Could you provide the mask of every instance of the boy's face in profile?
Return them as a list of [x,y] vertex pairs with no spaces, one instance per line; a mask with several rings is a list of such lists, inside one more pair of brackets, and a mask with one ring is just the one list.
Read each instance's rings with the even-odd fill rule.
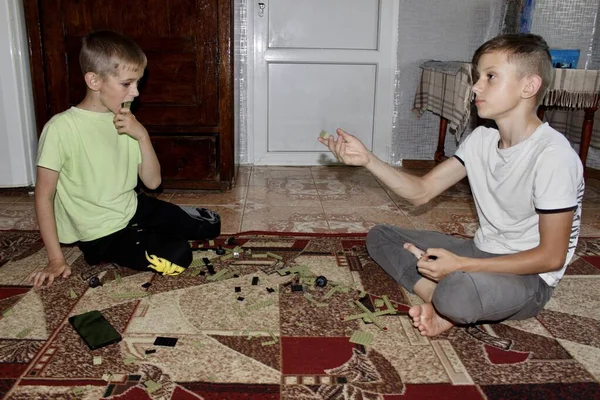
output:
[[478,80],[474,83],[473,90],[476,96],[475,103],[478,113],[481,118],[498,120],[510,115],[513,110],[518,106],[521,100],[521,93],[524,80],[519,78],[518,68],[518,64],[514,63],[508,62],[506,53],[494,51],[482,55],[477,64]]
[[116,115],[121,108],[121,104],[126,101],[131,101],[139,95],[138,88],[138,84],[144,73],[144,68],[142,67],[129,64],[123,64],[118,67],[118,74],[114,76],[110,74],[103,78],[99,90],[101,105],[105,108],[104,112],[112,111]]

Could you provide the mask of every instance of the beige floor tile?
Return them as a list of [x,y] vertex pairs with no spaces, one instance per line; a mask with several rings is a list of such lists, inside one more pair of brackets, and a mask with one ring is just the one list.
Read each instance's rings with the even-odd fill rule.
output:
[[368,187],[343,181],[331,180],[323,180],[317,179],[315,182],[319,196],[324,207],[375,207],[387,205],[394,205],[393,201],[384,189],[380,187]]
[[249,182],[249,186],[264,186],[268,184],[268,182],[278,179],[292,179],[313,180],[310,167],[253,167],[252,170]]
[[275,206],[288,206],[295,207],[299,206],[306,207],[320,207],[321,205],[315,184],[311,179],[301,179],[286,178],[282,179],[274,179],[268,180],[264,186],[248,186],[247,204],[255,204]]
[[249,183],[252,170],[252,166],[240,166],[236,177],[235,186],[247,186]]
[[294,207],[288,206],[280,207],[256,205],[247,205],[244,212],[242,226],[242,231],[256,231],[299,232],[329,233],[329,227],[326,220],[325,215],[321,207]]
[[312,175],[316,182],[318,180],[326,180],[339,181],[343,183],[347,183],[359,186],[380,188],[381,186],[377,179],[366,169],[362,167],[326,166],[319,166],[311,168]]
[[397,206],[392,204],[375,207],[324,207],[329,226],[332,233],[360,233],[367,232],[376,225],[385,223],[395,225],[401,227],[414,229],[414,227],[408,219]]
[[580,231],[580,236],[587,237],[600,236],[600,208],[592,208],[584,206],[582,212],[582,217]]
[[449,234],[469,235],[470,236],[474,235],[478,227],[478,222],[476,213],[474,209],[462,208],[458,209],[454,208],[443,208],[430,205],[425,205],[409,211],[404,211],[407,217],[416,229],[437,231]]
[[33,203],[20,203],[13,203],[0,210],[0,229],[38,230],[38,227]]
[[169,201],[176,204],[198,204],[202,206],[221,205],[234,205],[243,206],[246,198],[247,186],[239,186],[227,191],[209,191],[187,192],[177,192],[173,194]]
[[34,196],[33,192],[25,194],[23,197],[22,197],[17,200],[18,203],[29,203],[33,204],[35,200],[35,196]]
[[0,192],[0,204],[11,203],[12,203],[16,202],[25,197],[25,194],[20,194],[12,192],[10,193],[4,193]]

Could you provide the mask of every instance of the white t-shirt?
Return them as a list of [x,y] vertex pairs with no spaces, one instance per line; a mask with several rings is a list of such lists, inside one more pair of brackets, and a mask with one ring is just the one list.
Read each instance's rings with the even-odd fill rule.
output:
[[581,209],[584,190],[583,168],[579,158],[565,137],[545,123],[539,127],[530,137],[518,144],[506,149],[500,149],[498,145],[500,138],[498,130],[490,128],[480,127],[473,131],[460,145],[455,155],[465,166],[477,210],[480,225],[475,235],[475,245],[482,251],[497,254],[512,254],[539,246],[539,213],[557,212],[569,210],[575,210],[567,255],[565,264],[561,270],[539,274],[549,286],[556,286],[573,256],[577,243],[580,229]]

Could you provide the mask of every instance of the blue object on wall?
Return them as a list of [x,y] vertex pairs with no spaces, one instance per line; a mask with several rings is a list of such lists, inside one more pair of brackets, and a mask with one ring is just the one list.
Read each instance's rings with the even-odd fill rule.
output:
[[580,49],[550,49],[551,60],[553,68],[562,68],[573,69],[577,68],[580,53]]
[[533,12],[535,5],[535,0],[525,0],[522,11],[521,15],[520,28],[520,33],[529,33],[531,29],[531,26],[533,18]]

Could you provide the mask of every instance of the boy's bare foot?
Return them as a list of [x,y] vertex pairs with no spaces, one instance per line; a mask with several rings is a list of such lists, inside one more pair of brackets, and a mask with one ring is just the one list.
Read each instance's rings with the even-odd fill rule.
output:
[[431,337],[438,335],[448,330],[454,326],[452,322],[438,315],[431,303],[424,303],[426,304],[417,305],[410,308],[409,314],[413,319],[413,326],[419,329],[421,335]]

